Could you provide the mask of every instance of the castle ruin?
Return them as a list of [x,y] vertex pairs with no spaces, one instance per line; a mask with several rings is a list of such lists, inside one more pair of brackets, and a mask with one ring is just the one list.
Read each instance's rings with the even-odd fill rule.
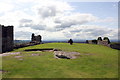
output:
[[97,37],[99,38],[96,40],[86,40],[86,43],[91,44],[97,44],[107,46],[109,46],[110,42],[108,38],[106,37],[103,38],[103,41],[101,37]]
[[8,26],[0,25],[0,53],[2,53],[13,50],[13,44],[14,46],[13,37],[13,26]]
[[32,35],[31,42],[36,43],[41,43],[42,42],[41,39],[42,39],[41,35],[35,36],[34,32]]

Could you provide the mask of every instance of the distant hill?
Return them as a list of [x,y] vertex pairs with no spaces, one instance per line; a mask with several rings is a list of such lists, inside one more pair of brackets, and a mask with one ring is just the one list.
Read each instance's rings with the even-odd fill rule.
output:
[[18,44],[27,43],[31,41],[29,40],[14,40],[14,44]]

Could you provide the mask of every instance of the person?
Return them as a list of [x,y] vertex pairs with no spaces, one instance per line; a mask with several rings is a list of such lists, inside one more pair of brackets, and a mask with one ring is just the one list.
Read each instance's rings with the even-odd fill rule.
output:
[[70,43],[71,46],[73,44],[73,40],[71,39],[67,42]]

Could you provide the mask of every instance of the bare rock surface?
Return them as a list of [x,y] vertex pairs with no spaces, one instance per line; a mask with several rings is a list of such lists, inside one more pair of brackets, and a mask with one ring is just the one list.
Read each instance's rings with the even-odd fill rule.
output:
[[54,57],[58,59],[61,59],[59,58],[64,59],[76,59],[79,55],[80,57],[80,53],[76,52],[71,52],[59,51],[54,51]]
[[22,53],[19,52],[8,52],[10,53],[6,53],[0,54],[3,56],[15,55],[18,55]]
[[15,58],[20,58],[24,56],[22,56],[15,56]]
[[33,54],[30,55],[32,56],[40,56],[40,54],[33,53]]

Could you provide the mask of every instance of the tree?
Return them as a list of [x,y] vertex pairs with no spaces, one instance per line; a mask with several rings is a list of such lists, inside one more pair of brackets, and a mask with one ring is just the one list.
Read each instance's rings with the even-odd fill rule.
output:
[[73,40],[71,39],[67,42],[70,43],[71,46],[73,44]]

